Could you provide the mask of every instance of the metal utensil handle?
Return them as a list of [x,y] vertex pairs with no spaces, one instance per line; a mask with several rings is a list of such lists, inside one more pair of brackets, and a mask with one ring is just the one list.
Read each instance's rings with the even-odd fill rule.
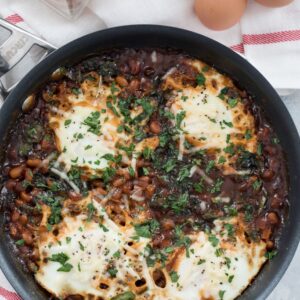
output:
[[0,46],[0,107],[11,90],[15,87],[18,82],[30,69],[44,58],[51,52],[56,49],[56,47],[31,33],[28,32],[0,18],[0,28],[9,31],[10,35]]

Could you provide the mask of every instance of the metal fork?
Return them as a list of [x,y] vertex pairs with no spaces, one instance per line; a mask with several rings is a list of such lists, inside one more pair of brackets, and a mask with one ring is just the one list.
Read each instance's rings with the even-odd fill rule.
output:
[[0,18],[0,108],[9,93],[26,74],[32,68],[48,55],[51,52],[57,48],[55,46],[34,35]]

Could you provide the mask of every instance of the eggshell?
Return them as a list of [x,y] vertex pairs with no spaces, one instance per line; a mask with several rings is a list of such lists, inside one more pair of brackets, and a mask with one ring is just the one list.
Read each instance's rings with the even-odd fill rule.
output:
[[285,6],[289,4],[295,0],[254,0],[257,2],[265,6],[270,7],[278,7]]
[[245,10],[247,4],[247,0],[196,0],[194,8],[196,13],[198,17],[204,25],[211,29],[216,30],[224,30],[234,25],[239,21]]

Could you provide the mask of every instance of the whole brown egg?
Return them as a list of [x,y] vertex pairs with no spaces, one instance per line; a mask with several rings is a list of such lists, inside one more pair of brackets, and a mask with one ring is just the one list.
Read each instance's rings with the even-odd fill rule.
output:
[[270,7],[278,7],[285,6],[289,4],[295,0],[257,0],[255,1],[265,6]]
[[224,30],[234,25],[239,21],[245,10],[247,4],[247,0],[196,0],[194,8],[196,13],[198,17],[205,26],[211,29],[216,30]]

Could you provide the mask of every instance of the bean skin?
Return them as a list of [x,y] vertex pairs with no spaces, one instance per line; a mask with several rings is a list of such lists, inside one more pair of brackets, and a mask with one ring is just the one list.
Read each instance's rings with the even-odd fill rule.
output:
[[112,184],[114,187],[119,187],[124,184],[126,180],[123,178],[118,178],[114,180]]
[[274,212],[270,212],[269,214],[268,212],[267,218],[268,222],[269,222],[273,225],[275,225],[279,223],[279,219],[276,213]]
[[12,179],[16,179],[21,177],[23,174],[24,170],[24,166],[22,165],[15,167],[10,170],[9,175]]
[[17,182],[15,180],[9,179],[6,183],[5,185],[8,190],[13,191],[15,187]]
[[274,172],[270,169],[265,169],[262,174],[263,175],[261,175],[263,179],[270,181],[273,177],[274,176]]
[[82,195],[79,193],[77,193],[73,191],[69,191],[69,192],[68,194],[70,199],[74,201],[78,201],[82,199]]
[[27,215],[24,214],[20,216],[19,220],[22,225],[26,225],[28,221],[28,219]]
[[21,199],[26,202],[31,202],[32,200],[32,196],[24,191],[23,190],[20,194]]
[[152,121],[150,124],[150,128],[151,132],[155,134],[159,134],[161,132],[161,128],[159,122],[157,121]]
[[20,217],[20,213],[18,211],[14,210],[11,216],[11,220],[12,222],[16,222],[19,218]]
[[34,168],[39,167],[37,166],[41,165],[42,161],[39,159],[28,159],[26,162],[27,166]]
[[11,223],[10,225],[9,232],[10,230],[10,235],[14,238],[16,238],[18,234],[18,232],[17,228],[15,224]]
[[125,77],[121,76],[117,76],[116,78],[116,82],[122,87],[124,87],[128,86],[128,82]]
[[26,232],[25,230],[22,234],[22,237],[27,245],[31,245],[33,243],[33,239],[31,234],[30,232],[26,230]]

